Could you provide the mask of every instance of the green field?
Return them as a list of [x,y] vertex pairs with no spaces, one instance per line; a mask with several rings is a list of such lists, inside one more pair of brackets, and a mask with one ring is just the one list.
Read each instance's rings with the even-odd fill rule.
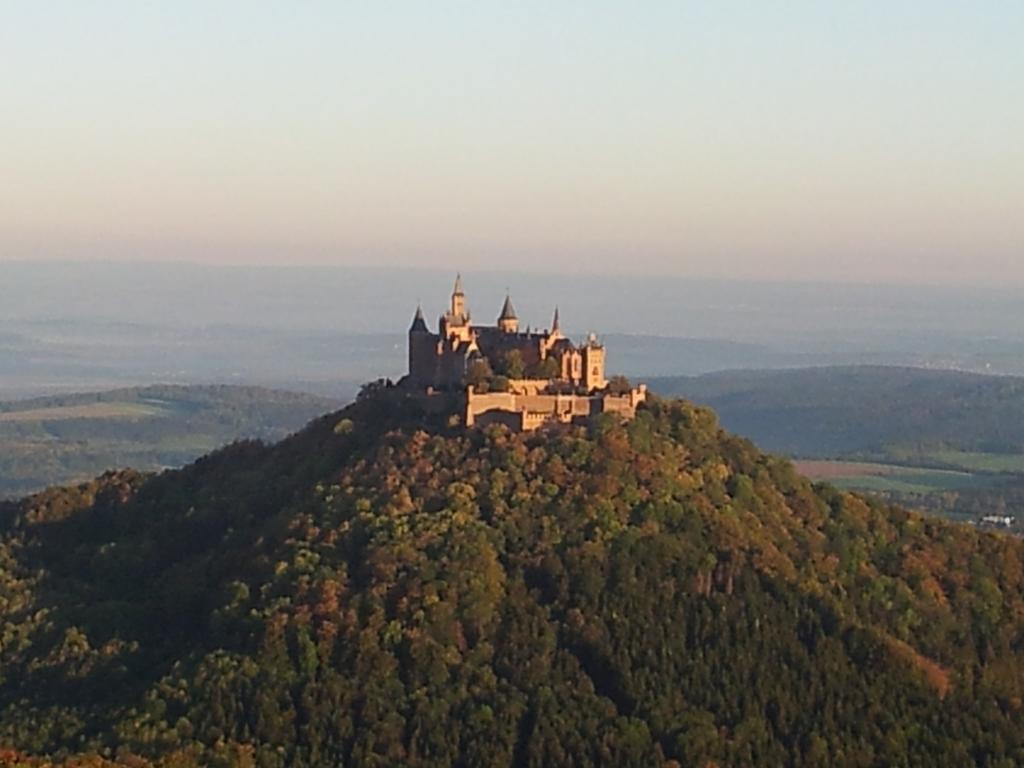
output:
[[96,402],[85,404],[24,409],[0,412],[0,422],[48,422],[83,419],[141,419],[165,416],[170,414],[170,409],[149,403],[135,402]]
[[143,471],[183,465],[218,447],[239,439],[252,438],[270,441],[280,439],[318,415],[334,409],[339,403],[325,398],[253,387],[207,386],[154,386],[109,392],[77,394],[0,403],[0,499],[20,496],[52,485],[80,482],[109,469],[129,466]]
[[982,487],[993,484],[991,480],[967,474],[959,477],[950,477],[947,473],[915,470],[903,473],[885,476],[869,476],[840,478],[831,482],[836,486],[848,490],[901,493],[906,494],[924,494],[943,491]]
[[967,472],[1013,474],[1024,474],[1024,454],[1004,454],[958,451],[951,450],[930,452],[921,456],[920,463],[941,465],[963,470]]
[[918,467],[891,464],[847,461],[808,460],[795,462],[797,469],[811,480],[826,481],[838,487],[850,490],[912,494],[925,494],[944,491],[972,489],[992,486],[1002,481],[998,476],[943,469],[925,469]]

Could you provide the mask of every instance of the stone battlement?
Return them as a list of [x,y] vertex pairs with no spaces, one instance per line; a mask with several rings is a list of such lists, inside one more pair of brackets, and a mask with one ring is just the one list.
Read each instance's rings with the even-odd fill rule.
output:
[[615,413],[626,419],[633,419],[638,405],[646,400],[647,392],[645,384],[620,395],[604,392],[589,394],[547,394],[535,392],[494,392],[478,393],[471,387],[467,387],[465,407],[464,423],[468,426],[502,423],[517,431],[530,431],[549,423],[577,423],[603,413]]

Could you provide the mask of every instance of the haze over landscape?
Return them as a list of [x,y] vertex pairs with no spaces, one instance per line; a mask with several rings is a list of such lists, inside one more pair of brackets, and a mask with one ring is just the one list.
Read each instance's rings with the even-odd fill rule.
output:
[[[6,71],[0,166],[0,317],[8,353],[0,365],[0,397],[168,381],[271,384],[345,395],[369,377],[402,373],[402,332],[416,302],[441,293],[456,269],[468,273],[478,317],[496,311],[507,287],[533,323],[545,324],[559,302],[571,332],[602,331],[629,375],[692,374],[727,368],[865,362],[1024,372],[1019,339],[1024,323],[1014,289],[1024,284],[1024,230],[1017,215],[1024,198],[1022,55],[1024,12],[1014,3],[891,3],[883,10],[799,2],[782,16],[759,4],[544,5],[479,3],[440,15],[409,3],[301,7],[177,4],[173,10],[116,1],[98,9],[62,2],[9,6],[0,25],[0,55]],[[697,343],[621,342],[617,334],[689,339]]]
[[[277,386],[350,397],[361,382],[380,376],[399,377],[406,367],[405,332],[419,300],[433,323],[452,280],[451,272],[425,269],[413,271],[336,267],[225,267],[182,264],[46,263],[8,263],[0,287],[0,397],[15,398],[79,390],[156,383],[233,383]],[[618,369],[630,376],[691,375],[726,369],[862,363],[923,366],[997,373],[1024,373],[1024,311],[1014,287],[929,287],[608,276],[553,272],[547,276],[511,271],[466,273],[470,307],[476,317],[496,316],[508,287],[525,322],[546,328],[555,305],[560,305],[565,332],[578,338],[598,330],[611,349]]]

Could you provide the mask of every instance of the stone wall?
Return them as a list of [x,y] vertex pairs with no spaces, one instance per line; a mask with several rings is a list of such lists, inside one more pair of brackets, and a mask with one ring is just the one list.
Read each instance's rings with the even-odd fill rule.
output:
[[541,394],[533,387],[523,387],[520,391],[476,393],[472,387],[467,388],[464,417],[466,426],[476,426],[493,423],[501,423],[520,431],[529,431],[550,423],[568,423],[579,422],[601,413],[615,413],[626,419],[633,418],[638,405],[646,399],[646,387],[642,385],[621,396],[602,393],[590,395],[560,394]]

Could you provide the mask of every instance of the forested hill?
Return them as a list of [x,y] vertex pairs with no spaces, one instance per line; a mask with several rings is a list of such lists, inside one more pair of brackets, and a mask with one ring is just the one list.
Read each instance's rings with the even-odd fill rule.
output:
[[275,441],[304,426],[309,420],[340,405],[337,400],[259,387],[218,385],[210,386],[157,385],[90,393],[69,394],[24,400],[0,401],[0,498],[18,497],[50,486],[88,479],[109,468],[129,466],[149,470],[186,464],[211,450],[244,437]]
[[377,393],[275,445],[236,443],[181,470],[153,476],[121,471],[77,488],[46,492],[0,509],[0,738],[8,765],[37,765],[72,754],[97,755],[88,765],[234,766],[658,766],[1012,766],[1024,763],[1024,545],[1018,540],[972,530],[808,484],[789,465],[720,430],[712,413],[681,402],[653,401],[631,422],[526,434],[433,423],[408,405]]
[[1024,378],[916,368],[855,366],[773,370],[747,370],[727,371],[696,377],[669,377],[652,379],[649,386],[661,395],[686,397],[716,409],[727,427],[751,438],[766,449],[799,456],[886,456],[912,458],[944,449],[990,453],[1024,453]]

